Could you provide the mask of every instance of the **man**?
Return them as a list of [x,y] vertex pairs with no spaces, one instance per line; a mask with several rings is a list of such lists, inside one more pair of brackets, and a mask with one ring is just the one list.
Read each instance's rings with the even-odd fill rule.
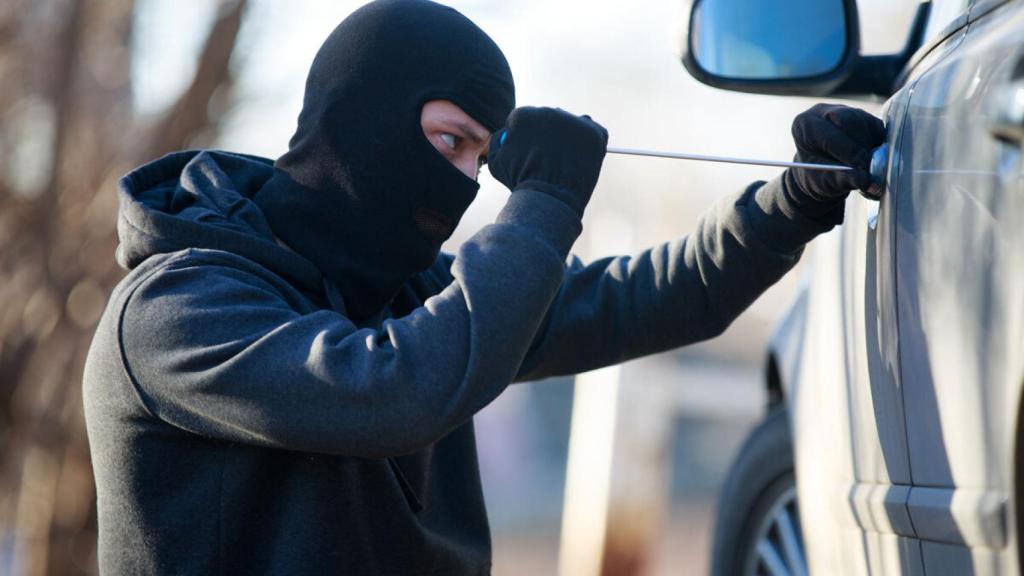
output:
[[[579,372],[712,337],[796,262],[805,242],[842,220],[843,200],[851,189],[868,187],[868,151],[882,139],[882,124],[862,111],[820,106],[798,118],[795,131],[801,160],[839,160],[858,169],[841,175],[794,171],[721,202],[702,218],[694,235],[631,257],[608,258],[586,266],[564,264],[599,173],[608,133],[592,120],[555,109],[516,108],[511,72],[497,45],[456,11],[422,0],[380,0],[358,10],[331,33],[312,64],[298,127],[286,154],[275,162],[224,152],[180,152],[138,168],[121,180],[118,260],[131,271],[114,291],[90,351],[85,374],[85,407],[98,491],[100,564],[104,573],[487,574],[491,553],[471,418],[513,381]],[[438,252],[477,192],[476,173],[485,157],[491,173],[513,192],[496,222],[481,229],[454,256]]]

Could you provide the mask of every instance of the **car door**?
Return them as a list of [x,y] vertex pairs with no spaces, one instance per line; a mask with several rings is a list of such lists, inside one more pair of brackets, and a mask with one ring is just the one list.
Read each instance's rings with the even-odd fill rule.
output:
[[962,43],[922,71],[912,90],[897,154],[900,166],[892,185],[896,251],[899,360],[912,488],[907,499],[907,512],[921,544],[921,556],[926,574],[1018,574],[1013,507],[1014,460],[1024,362],[1024,193],[1021,176],[1020,141],[997,132],[1006,113],[1014,106],[1024,106],[1024,0],[984,1],[972,5]]
[[[809,562],[814,573],[841,574],[924,574],[922,547],[907,507],[911,494],[912,468],[909,456],[905,398],[901,378],[897,294],[898,199],[908,183],[900,177],[907,115],[918,82],[925,72],[955,54],[966,35],[966,28],[957,24],[958,17],[965,24],[967,0],[945,0],[935,3],[929,25],[929,48],[912,62],[907,79],[882,110],[887,129],[888,192],[879,203],[853,195],[847,203],[845,220],[837,244],[820,239],[809,306],[815,322],[810,326],[804,353],[815,357],[803,379],[796,419],[798,480],[800,484],[801,515],[810,533],[822,536],[809,544]],[[838,342],[842,349],[836,356],[828,355],[830,343]],[[832,386],[841,382],[844,397],[838,397]],[[842,422],[846,430],[839,430],[835,423]]]
[[[809,309],[798,390],[793,393],[798,488],[812,574],[921,574],[920,550],[905,508],[911,482],[897,348],[893,195],[891,191],[878,202],[852,194],[847,202],[843,228],[816,241],[814,267],[808,299]],[[912,91],[909,84],[886,103],[882,115],[888,128],[886,143],[891,151],[898,149],[900,130]],[[891,153],[890,174],[898,170],[898,158]],[[939,51],[952,49],[944,44]]]

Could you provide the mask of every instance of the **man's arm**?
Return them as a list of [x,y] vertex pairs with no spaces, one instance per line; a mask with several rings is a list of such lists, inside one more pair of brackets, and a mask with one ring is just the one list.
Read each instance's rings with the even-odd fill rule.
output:
[[793,120],[793,134],[797,147],[797,162],[840,162],[855,169],[845,172],[789,170],[766,184],[756,183],[738,195],[724,199],[702,216],[693,235],[652,248],[634,257],[605,258],[586,266],[572,265],[517,379],[526,380],[585,371],[714,337],[719,334],[764,291],[796,263],[806,241],[842,222],[844,200],[852,189],[867,189],[871,182],[869,172],[870,150],[884,141],[884,127],[878,119],[857,109],[822,104],[813,107]]
[[831,227],[793,212],[787,213],[778,201],[778,184],[757,182],[739,194],[722,199],[700,217],[695,231],[689,236],[645,250],[638,255],[605,258],[584,266],[577,261],[567,267],[563,283],[517,379],[524,380],[577,373],[716,337],[762,293],[797,263],[806,241]]
[[579,216],[559,200],[539,192],[523,190],[514,193],[495,224],[487,226],[462,246],[452,272],[456,281],[403,319],[386,321],[380,330],[358,329],[343,315],[328,310],[300,313],[289,300],[299,296],[278,278],[244,259],[217,252],[190,251],[172,259],[139,284],[124,307],[119,334],[125,369],[149,414],[176,427],[205,437],[283,449],[366,457],[383,457],[413,452],[438,440],[496,397],[513,378],[561,282],[567,252],[580,229]]
[[125,370],[149,414],[179,428],[207,437],[285,449],[366,457],[394,456],[416,451],[437,441],[490,402],[513,380],[562,281],[566,254],[581,230],[580,218],[596,182],[608,134],[592,120],[552,109],[531,108],[514,110],[498,142],[492,143],[488,164],[513,191],[496,222],[483,228],[460,248],[452,270],[454,282],[406,317],[386,321],[380,330],[359,329],[343,315],[330,311],[302,310],[293,289],[255,264],[229,254],[191,251],[168,263],[133,290],[123,311],[119,339]]

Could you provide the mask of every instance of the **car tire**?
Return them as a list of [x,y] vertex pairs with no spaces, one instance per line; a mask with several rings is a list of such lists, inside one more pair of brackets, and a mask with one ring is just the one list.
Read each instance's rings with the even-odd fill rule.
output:
[[807,574],[806,559],[798,516],[793,451],[787,408],[783,405],[772,411],[749,435],[732,466],[719,499],[712,551],[712,576],[754,576],[764,573]]

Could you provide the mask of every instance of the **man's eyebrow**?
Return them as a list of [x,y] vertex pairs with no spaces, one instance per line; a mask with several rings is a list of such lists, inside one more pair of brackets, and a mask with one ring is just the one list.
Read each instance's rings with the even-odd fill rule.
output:
[[467,123],[457,120],[447,120],[448,123],[462,132],[464,136],[478,144],[482,143],[488,138],[489,134],[479,132],[475,130]]

